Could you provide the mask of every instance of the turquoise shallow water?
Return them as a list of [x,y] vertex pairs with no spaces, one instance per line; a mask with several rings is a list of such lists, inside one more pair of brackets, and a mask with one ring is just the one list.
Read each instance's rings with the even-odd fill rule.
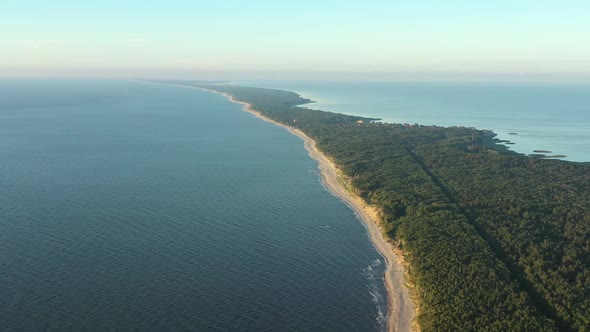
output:
[[590,84],[524,83],[409,82],[361,82],[293,81],[255,81],[253,82],[235,82],[239,84],[289,90],[316,101],[308,107],[348,114],[380,118],[387,122],[398,123],[417,123],[425,125],[464,126],[492,130],[498,134],[498,138],[512,141],[515,145],[509,145],[511,149],[519,153],[530,154],[535,150],[550,150],[554,154],[568,155],[566,160],[590,162]]
[[278,127],[259,120],[220,96],[198,90],[122,81],[0,81],[0,253],[0,299],[0,327],[4,330],[132,330],[306,331],[383,331],[384,296],[381,259],[370,243],[365,230],[352,211],[321,186],[315,162],[308,157],[301,140]]

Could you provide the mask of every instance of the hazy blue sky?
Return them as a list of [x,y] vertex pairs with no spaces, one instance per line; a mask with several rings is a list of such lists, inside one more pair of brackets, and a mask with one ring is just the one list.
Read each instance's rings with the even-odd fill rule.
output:
[[386,77],[400,73],[472,75],[484,74],[522,76],[590,76],[590,1],[498,0],[489,1],[467,0],[367,0],[361,1],[305,0],[289,1],[243,0],[192,1],[106,0],[97,1],[35,0],[2,0],[0,4],[0,76],[34,75],[165,76],[213,76],[242,78],[341,76]]

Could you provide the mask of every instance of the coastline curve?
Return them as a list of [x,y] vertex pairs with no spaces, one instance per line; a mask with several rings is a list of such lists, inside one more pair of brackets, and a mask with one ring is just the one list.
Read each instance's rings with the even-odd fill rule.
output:
[[366,228],[370,239],[375,248],[386,261],[386,269],[384,275],[384,280],[387,293],[388,310],[387,315],[387,332],[397,331],[404,332],[416,330],[413,321],[415,316],[414,305],[405,280],[405,269],[402,262],[403,258],[396,253],[391,243],[385,239],[380,226],[377,211],[364,203],[361,199],[348,192],[339,181],[340,175],[336,165],[317,149],[315,141],[299,130],[273,120],[264,116],[257,111],[248,103],[236,99],[230,94],[200,87],[175,85],[181,87],[199,89],[224,96],[231,102],[242,105],[243,110],[266,122],[282,127],[290,133],[302,139],[309,156],[318,162],[322,182],[328,191],[345,203],[355,212]]

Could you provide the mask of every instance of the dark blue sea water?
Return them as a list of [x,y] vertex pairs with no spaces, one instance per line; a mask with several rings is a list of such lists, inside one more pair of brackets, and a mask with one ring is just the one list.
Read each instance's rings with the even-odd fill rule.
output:
[[0,81],[0,330],[122,330],[285,331],[382,331],[384,307],[381,258],[374,250],[361,223],[345,204],[326,191],[320,182],[315,162],[308,157],[301,140],[276,126],[260,121],[220,96],[198,90],[161,85],[116,81]]
[[566,155],[565,160],[590,162],[590,84],[489,82],[485,83],[463,82],[413,82],[347,81],[332,82],[326,81],[257,81],[253,82],[236,82],[240,84],[288,90],[296,92],[317,102],[308,106],[312,108],[362,116],[380,118],[389,123],[418,123],[423,125],[464,126],[492,130],[498,134],[498,138],[516,143],[508,146],[514,151],[525,154],[530,154],[537,150],[550,150],[554,154]]

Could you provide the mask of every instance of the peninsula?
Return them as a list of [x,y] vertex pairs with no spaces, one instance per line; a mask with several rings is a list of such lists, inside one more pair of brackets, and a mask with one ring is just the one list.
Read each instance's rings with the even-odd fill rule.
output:
[[[300,106],[311,102],[294,93],[277,90],[183,81],[159,81],[165,83],[205,89],[226,95],[233,101],[243,103],[247,110],[302,137],[311,156],[319,161],[324,183],[332,192],[358,211],[368,228],[372,240],[387,259],[389,266],[386,278],[389,294],[389,330],[443,330],[530,331],[583,330],[590,325],[590,215],[590,164],[532,158],[511,152],[496,143],[488,131],[460,127],[416,126],[382,123],[373,119],[315,110]],[[406,281],[410,286],[411,299],[403,285]],[[407,282],[399,271],[404,267]]]

